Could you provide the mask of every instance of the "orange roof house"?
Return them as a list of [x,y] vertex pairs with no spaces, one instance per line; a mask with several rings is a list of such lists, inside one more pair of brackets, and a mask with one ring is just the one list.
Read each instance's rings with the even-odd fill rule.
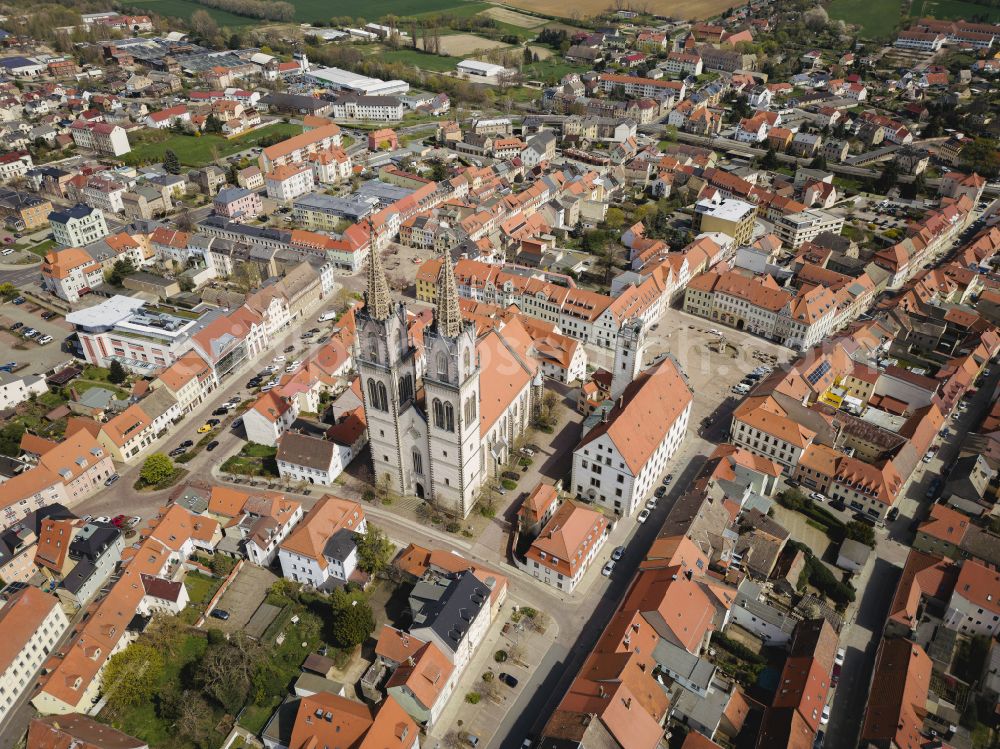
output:
[[560,505],[533,542],[526,554],[528,566],[533,576],[560,590],[571,592],[580,580],[606,539],[609,531],[609,523],[603,513],[586,507],[569,499]]

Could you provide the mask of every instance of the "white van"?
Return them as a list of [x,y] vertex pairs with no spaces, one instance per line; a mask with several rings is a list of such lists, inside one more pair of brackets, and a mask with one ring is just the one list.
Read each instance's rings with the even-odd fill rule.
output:
[[321,315],[318,319],[319,322],[324,322],[335,319],[337,316],[337,312],[333,310],[328,310]]
[[743,383],[737,383],[732,389],[734,393],[745,394],[750,391],[750,387]]

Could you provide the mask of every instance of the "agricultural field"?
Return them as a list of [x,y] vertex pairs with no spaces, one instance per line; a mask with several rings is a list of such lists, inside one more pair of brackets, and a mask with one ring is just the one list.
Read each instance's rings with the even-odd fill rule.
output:
[[162,161],[167,150],[173,150],[177,155],[182,165],[196,168],[257,145],[262,139],[272,136],[290,137],[301,132],[301,126],[285,123],[275,123],[256,130],[246,135],[231,139],[227,139],[220,135],[206,134],[199,136],[178,134],[168,130],[146,130],[129,136],[133,146],[131,152],[122,157],[126,163],[137,164]]
[[[485,3],[462,0],[370,0],[362,7],[352,0],[290,0],[296,9],[295,22],[311,23],[325,20],[335,16],[358,16],[363,14],[366,19],[374,21],[388,14],[394,14],[398,16],[427,15],[444,12],[465,16],[474,15],[492,6]],[[209,13],[219,25],[233,27],[262,24],[262,21],[203,6],[193,0],[128,0],[127,5],[142,10],[146,10],[166,16],[190,18],[194,11],[201,9]]]
[[941,19],[959,19],[972,20],[973,18],[995,23],[1000,22],[1000,8],[987,6],[961,0],[913,0],[909,15],[915,18],[930,16]]
[[880,38],[892,36],[899,27],[901,20],[901,9],[899,0],[832,0],[827,9],[831,19],[838,20],[861,27],[862,33],[866,38]]
[[[643,6],[651,13],[688,19],[707,19],[720,14],[729,8],[743,4],[741,0],[653,0]],[[565,18],[572,17],[595,17],[608,9],[609,3],[605,0],[579,0],[569,5],[563,0],[507,0],[506,4],[533,12]]]
[[487,9],[478,14],[491,18],[500,23],[525,29],[531,29],[536,28],[544,24],[545,20],[534,16],[523,14],[511,9],[493,6]]
[[374,21],[388,14],[393,14],[399,17],[430,13],[451,12],[460,12],[461,7],[467,5],[476,5],[476,10],[468,15],[473,15],[488,6],[481,3],[467,3],[463,0],[368,0],[362,4],[352,0],[289,0],[296,8],[295,21],[308,22],[339,16],[361,16],[370,21]]
[[[458,33],[440,36],[441,54],[462,58],[464,58],[478,52],[482,52],[493,49],[510,47],[506,43],[489,39],[468,33]],[[423,47],[423,39],[418,40],[418,46]]]
[[204,10],[221,26],[235,27],[258,24],[259,20],[235,14],[201,5],[193,0],[128,0],[127,6],[142,11],[154,12],[163,16],[189,19],[196,10]]

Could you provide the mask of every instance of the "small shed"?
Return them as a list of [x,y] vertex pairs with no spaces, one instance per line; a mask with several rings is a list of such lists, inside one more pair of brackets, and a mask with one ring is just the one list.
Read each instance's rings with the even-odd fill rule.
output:
[[839,551],[836,565],[840,568],[849,571],[853,573],[861,571],[867,563],[871,552],[871,548],[857,540],[849,539],[845,539],[842,543]]

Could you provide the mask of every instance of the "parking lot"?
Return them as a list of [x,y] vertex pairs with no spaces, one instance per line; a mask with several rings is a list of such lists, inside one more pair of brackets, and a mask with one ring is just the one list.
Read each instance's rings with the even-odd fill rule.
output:
[[226,632],[238,631],[243,629],[266,596],[268,589],[278,578],[270,571],[252,564],[246,564],[238,574],[229,589],[224,593],[216,607],[229,613],[228,621],[210,617],[208,626],[217,627]]
[[[72,328],[60,315],[49,320],[43,320],[40,315],[47,310],[29,302],[19,305],[8,302],[0,306],[0,318],[22,324],[22,328],[13,333],[4,325],[0,332],[0,347],[10,352],[1,364],[10,361],[27,362],[31,373],[41,374],[55,365],[68,359],[69,355],[61,351],[61,344]],[[45,345],[40,345],[32,340],[24,339],[19,333],[28,328],[32,328],[52,337],[52,341]]]

